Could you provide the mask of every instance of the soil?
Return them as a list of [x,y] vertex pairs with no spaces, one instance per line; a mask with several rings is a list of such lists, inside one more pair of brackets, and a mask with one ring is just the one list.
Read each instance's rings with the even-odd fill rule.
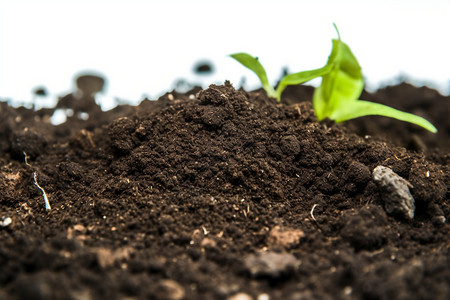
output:
[[[73,99],[66,97],[57,106],[73,109],[74,113],[64,124],[54,126],[48,121],[54,109],[33,110],[0,105],[0,299],[342,299],[450,299],[449,225],[450,147],[450,99],[427,87],[417,88],[406,83],[363,94],[362,98],[382,103],[427,117],[440,131],[435,135],[413,125],[381,117],[366,117],[342,124],[318,123],[311,106],[312,87],[292,86],[284,93],[281,105],[261,91],[246,92],[226,83],[222,86],[212,85],[204,90],[197,88],[185,94],[170,92],[155,101],[144,100],[139,106],[121,106],[103,113],[91,98]],[[372,178],[372,170],[380,165],[390,168],[413,186],[410,190],[415,200],[415,217],[410,219],[387,213],[380,189]],[[46,211],[43,194],[38,185],[45,191],[52,208]],[[80,118],[80,112],[89,114],[89,119]]]

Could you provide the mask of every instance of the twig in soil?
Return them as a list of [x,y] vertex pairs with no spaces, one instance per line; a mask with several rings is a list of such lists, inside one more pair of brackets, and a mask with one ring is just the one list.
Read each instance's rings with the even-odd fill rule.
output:
[[319,205],[318,204],[314,204],[310,212],[310,214],[313,220],[316,221],[316,218],[314,216],[314,212],[315,208]]
[[[38,184],[37,179],[37,173],[38,172],[34,171],[33,176],[34,180],[34,184],[40,189],[42,193],[44,198],[45,206],[46,210],[50,210],[51,208],[48,198],[44,189]],[[24,156],[25,164],[31,168],[33,167],[28,163],[27,158],[27,156],[25,152],[23,152]]]
[[202,226],[202,229],[205,236],[208,235],[209,232],[207,230],[205,226]]
[[27,158],[28,157],[26,153],[24,152],[23,151],[25,164],[31,168],[32,168],[30,164],[28,163]]
[[44,189],[38,184],[36,179],[37,173],[35,170],[34,175],[34,182],[36,186],[40,189],[43,195],[45,203],[46,210],[50,210],[51,208],[48,198]]

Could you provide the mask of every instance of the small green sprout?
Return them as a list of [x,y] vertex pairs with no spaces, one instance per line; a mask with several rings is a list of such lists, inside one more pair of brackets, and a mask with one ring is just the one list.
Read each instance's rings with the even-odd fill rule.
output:
[[389,117],[408,122],[418,125],[434,133],[438,130],[428,121],[423,118],[416,115],[400,111],[388,106],[358,99],[361,94],[364,87],[364,81],[359,63],[350,49],[347,44],[342,42],[337,27],[333,23],[338,35],[338,39],[333,39],[333,47],[327,63],[324,67],[318,69],[289,74],[282,78],[276,90],[270,85],[264,68],[257,58],[245,53],[239,53],[231,54],[230,56],[255,73],[260,80],[264,89],[270,97],[276,98],[278,102],[281,100],[281,94],[288,85],[296,85],[304,83],[318,77],[322,77],[321,85],[315,89],[313,100],[313,106],[318,119],[320,121],[326,118],[333,120],[337,123],[360,117],[371,115],[379,115]]
[[360,66],[357,60],[347,44],[341,41],[339,32],[335,24],[334,25],[338,35],[338,39],[333,39],[333,47],[327,63],[329,72],[323,75],[321,85],[315,89],[313,100],[313,106],[319,122],[327,117],[337,123],[364,116],[373,115],[379,115],[389,117],[408,122],[418,125],[434,133],[438,130],[428,121],[423,118],[416,115],[400,111],[388,106],[358,99],[364,87],[364,82]]
[[313,79],[324,75],[329,72],[331,68],[328,65],[322,68],[318,69],[289,74],[282,78],[276,89],[276,90],[271,86],[269,82],[264,68],[259,61],[259,59],[250,55],[246,53],[236,53],[230,55],[230,56],[255,73],[261,81],[263,88],[266,92],[269,97],[276,98],[279,103],[281,100],[281,95],[285,88],[289,85],[296,85],[304,83]]

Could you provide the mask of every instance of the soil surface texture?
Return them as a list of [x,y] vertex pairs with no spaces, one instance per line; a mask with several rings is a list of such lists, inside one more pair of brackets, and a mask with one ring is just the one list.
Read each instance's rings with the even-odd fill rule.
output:
[[[227,82],[202,90],[198,87],[185,95],[172,91],[155,101],[143,100],[139,106],[120,106],[108,112],[101,111],[92,98],[81,99],[65,97],[58,109],[71,109],[74,114],[64,123],[55,127],[48,121],[55,109],[32,110],[0,103],[0,299],[256,299],[260,300],[277,299],[300,300],[323,299],[450,299],[449,225],[450,147],[450,99],[426,87],[418,88],[405,83],[362,95],[363,99],[383,103],[427,118],[439,129],[435,135],[416,126],[383,117],[368,117],[341,124],[318,123],[311,106],[312,88],[305,85],[287,88],[280,104],[260,90],[251,92],[236,89]],[[398,203],[399,209],[390,210],[389,197],[398,200],[400,194],[414,199],[413,218],[403,211],[407,206]],[[382,165],[398,175],[387,178],[387,187],[374,179],[372,170]],[[44,190],[52,209],[45,207]],[[397,190],[399,181],[405,189]]]

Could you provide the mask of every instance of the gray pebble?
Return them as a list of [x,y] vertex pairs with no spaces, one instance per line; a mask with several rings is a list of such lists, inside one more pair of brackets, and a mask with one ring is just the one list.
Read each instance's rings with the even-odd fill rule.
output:
[[387,213],[400,216],[409,219],[413,219],[415,207],[413,198],[409,190],[412,185],[406,180],[394,172],[389,168],[382,166],[377,166],[373,171],[373,179],[380,189],[381,195],[385,205],[385,209]]

